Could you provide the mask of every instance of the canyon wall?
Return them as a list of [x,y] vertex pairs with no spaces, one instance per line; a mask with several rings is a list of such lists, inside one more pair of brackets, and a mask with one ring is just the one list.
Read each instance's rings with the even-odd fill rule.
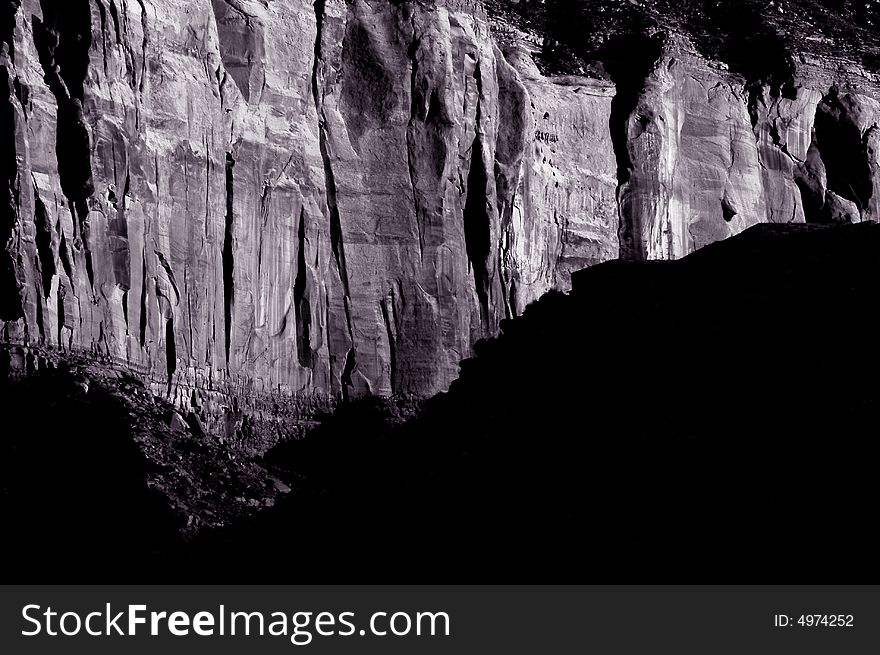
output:
[[622,163],[619,194],[622,257],[630,259],[675,259],[762,222],[857,222],[877,219],[878,150],[878,77],[846,62],[802,60],[784,87],[749,83],[729,73],[722,64],[706,62],[683,38],[663,36],[648,75],[639,81],[635,108],[627,108],[621,119]]
[[684,36],[656,35],[656,52],[642,69],[599,78],[543,76],[531,59],[527,35],[492,21],[477,1],[399,2],[272,0],[3,0],[0,66],[0,330],[5,341],[95,351],[142,371],[183,404],[198,405],[202,390],[231,394],[431,394],[446,388],[474,343],[551,288],[568,289],[572,272],[608,259],[673,259],[760,222],[876,220],[880,198],[880,92],[875,77],[851,63],[802,59],[785,87],[751,83],[700,57]]

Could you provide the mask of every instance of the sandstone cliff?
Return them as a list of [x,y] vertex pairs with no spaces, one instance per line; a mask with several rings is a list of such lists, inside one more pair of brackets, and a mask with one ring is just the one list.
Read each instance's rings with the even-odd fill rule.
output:
[[181,403],[199,407],[208,391],[246,396],[279,391],[344,395],[435,392],[447,387],[474,343],[550,289],[569,289],[571,272],[609,259],[672,259],[761,222],[853,222],[878,218],[880,87],[875,76],[855,61],[806,54],[795,58],[785,80],[744,75],[701,51],[689,35],[662,28],[643,31],[637,55],[599,75],[552,75],[534,65],[540,37],[468,0],[428,2],[265,0],[3,0],[0,89],[0,329],[6,341],[97,350],[147,374]]

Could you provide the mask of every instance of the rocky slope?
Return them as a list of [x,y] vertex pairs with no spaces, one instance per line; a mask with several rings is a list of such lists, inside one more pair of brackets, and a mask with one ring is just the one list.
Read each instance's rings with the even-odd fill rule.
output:
[[[260,436],[250,433],[231,439],[206,434],[194,413],[183,417],[163,397],[155,397],[143,380],[107,359],[20,348],[0,348],[0,413],[3,417],[3,437],[0,441],[0,522],[9,538],[2,540],[0,551],[5,560],[26,563],[20,574],[83,580],[89,571],[113,571],[105,576],[150,576],[154,566],[161,572],[183,545],[202,530],[223,527],[271,505],[296,488],[297,480],[280,478],[258,456],[264,449]],[[4,580],[15,577],[7,570]]]
[[[712,15],[704,6],[689,23],[663,3],[583,3],[593,21],[582,43],[603,45],[574,52],[586,66],[554,73],[544,65],[547,44],[578,41],[522,22],[508,4],[457,0],[430,2],[262,0],[3,0],[0,69],[0,188],[0,330],[7,341],[98,351],[143,373],[187,411],[196,410],[210,431],[227,430],[232,403],[266,404],[273,394],[327,395],[430,394],[447,387],[474,343],[550,289],[569,289],[571,272],[610,259],[673,259],[761,222],[855,222],[878,217],[880,89],[875,75],[851,52],[793,46],[777,33],[800,28],[803,44],[834,37],[823,25],[764,22],[747,67],[730,47],[733,37],[710,48],[694,21]],[[615,12],[624,4],[644,20]]]

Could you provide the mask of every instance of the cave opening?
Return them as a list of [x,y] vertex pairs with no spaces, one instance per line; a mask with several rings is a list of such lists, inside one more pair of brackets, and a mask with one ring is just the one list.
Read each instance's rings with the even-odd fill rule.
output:
[[855,121],[852,107],[845,96],[841,97],[835,90],[818,105],[815,121],[814,142],[821,156],[827,178],[826,200],[820,213],[812,212],[805,206],[808,222],[828,222],[833,220],[832,211],[827,200],[831,193],[854,204],[861,215],[865,213],[873,194],[873,185],[867,152],[862,133]]

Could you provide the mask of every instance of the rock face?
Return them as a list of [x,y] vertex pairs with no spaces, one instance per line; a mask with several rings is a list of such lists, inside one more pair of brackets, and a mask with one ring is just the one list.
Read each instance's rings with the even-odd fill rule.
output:
[[620,189],[621,248],[625,259],[675,259],[762,222],[856,222],[876,219],[878,111],[877,79],[853,68],[833,75],[814,66],[804,64],[786,89],[744,84],[698,57],[686,42],[674,38],[661,45],[660,53],[640,88],[635,108],[623,118],[624,166]]
[[758,140],[758,151],[761,159],[763,184],[768,199],[768,219],[773,222],[855,222],[878,219],[878,162],[878,147],[880,116],[880,102],[875,80],[859,80],[841,84],[836,80],[828,80],[822,70],[812,70],[813,85],[791,88],[789,96],[770,97],[765,93],[754,99],[753,119]]
[[151,376],[185,406],[206,389],[234,395],[299,392],[345,395],[402,393],[429,394],[446,388],[474,343],[549,289],[569,289],[571,272],[609,259],[673,259],[760,222],[855,221],[877,218],[879,92],[876,80],[853,64],[803,61],[786,88],[750,84],[698,55],[683,36],[658,37],[656,52],[643,68],[604,79],[542,76],[531,60],[525,35],[490,18],[477,1],[397,2],[274,0],[3,0],[0,66],[0,238],[0,329],[7,341],[97,350]]
[[662,49],[643,85],[634,110],[623,118],[625,169],[619,192],[621,208],[621,237],[627,259],[677,259],[705,245],[723,239],[768,218],[761,176],[761,165],[750,123],[744,89],[719,74],[679,43],[662,44]]

